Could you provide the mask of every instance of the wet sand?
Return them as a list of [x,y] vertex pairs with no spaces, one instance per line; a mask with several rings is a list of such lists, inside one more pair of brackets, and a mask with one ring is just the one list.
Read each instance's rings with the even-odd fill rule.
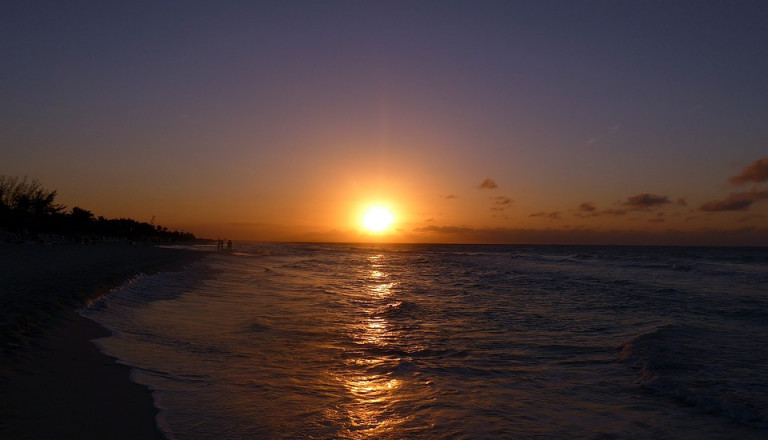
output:
[[205,255],[201,252],[151,247],[132,248],[122,244],[102,244],[94,246],[61,245],[53,247],[37,246],[0,246],[0,363],[0,438],[27,439],[164,439],[155,424],[156,413],[149,390],[129,380],[130,370],[99,352],[90,340],[109,335],[107,331],[95,323],[78,315],[75,310],[88,301],[103,294],[135,275],[163,270],[175,270]]

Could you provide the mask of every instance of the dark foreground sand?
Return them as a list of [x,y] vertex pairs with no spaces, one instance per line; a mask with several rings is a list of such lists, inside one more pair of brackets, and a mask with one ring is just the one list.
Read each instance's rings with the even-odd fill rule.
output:
[[90,340],[109,335],[106,330],[77,314],[74,310],[89,299],[97,297],[136,274],[178,269],[204,255],[200,252],[148,247],[131,248],[122,244],[91,246],[66,245],[53,247],[0,246],[0,384],[0,439],[163,439],[155,424],[156,413],[149,390],[129,380],[129,369],[100,353]]

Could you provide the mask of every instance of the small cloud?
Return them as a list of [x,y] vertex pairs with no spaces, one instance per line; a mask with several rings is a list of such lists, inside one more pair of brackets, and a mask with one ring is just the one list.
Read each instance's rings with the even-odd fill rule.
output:
[[411,230],[411,232],[426,234],[418,238],[430,242],[481,243],[505,243],[572,244],[598,244],[647,245],[651,244],[670,245],[749,245],[768,246],[768,230],[764,227],[747,227],[731,229],[708,229],[686,232],[670,229],[654,232],[644,228],[640,230],[631,229],[609,230],[564,227],[539,229],[501,228],[475,228],[460,226],[428,226]]
[[746,210],[754,203],[760,200],[768,199],[768,191],[748,191],[750,192],[732,193],[725,199],[708,202],[700,206],[701,211],[715,212],[730,211],[741,211]]
[[597,210],[597,206],[592,202],[585,202],[580,204],[578,208],[579,211],[574,213],[573,216],[577,217],[586,218],[590,217],[611,216],[619,216],[627,214],[627,210],[623,209],[609,209]]
[[702,205],[699,210],[713,212],[745,210],[754,203],[752,200],[732,196],[723,200],[710,201]]
[[487,178],[481,182],[478,186],[479,189],[494,189],[498,187],[498,186],[495,181],[489,178]]
[[619,131],[620,127],[616,125],[610,126],[607,130],[600,134],[589,139],[585,142],[585,146],[589,147],[600,141],[605,138],[611,136]]
[[558,220],[561,218],[561,214],[558,210],[553,212],[541,212],[530,214],[529,217],[543,217],[554,220]]
[[656,217],[648,220],[649,223],[661,223],[665,221],[665,216],[664,212],[658,212],[656,215]]
[[598,136],[596,137],[595,137],[588,139],[585,143],[586,146],[590,146],[594,144],[602,138],[602,136]]
[[737,185],[753,182],[758,183],[768,181],[768,156],[755,161],[741,171],[738,175],[734,176],[729,179],[730,183]]
[[511,198],[503,196],[500,196],[493,198],[495,204],[498,205],[510,205],[513,201]]
[[414,228],[414,232],[428,232],[433,233],[456,234],[464,234],[476,231],[472,228],[451,226],[429,226],[425,227]]
[[687,206],[687,201],[685,197],[681,197],[677,199],[676,204],[676,205],[681,206]]
[[456,199],[459,197],[453,194],[450,194],[445,196],[445,199]]
[[744,222],[748,222],[755,219],[760,219],[764,217],[763,215],[748,215],[737,220],[737,222],[743,223]]
[[628,197],[627,201],[622,205],[628,206],[632,209],[648,209],[657,206],[665,204],[671,203],[667,196],[663,196],[652,194],[646,193],[642,193],[637,195]]

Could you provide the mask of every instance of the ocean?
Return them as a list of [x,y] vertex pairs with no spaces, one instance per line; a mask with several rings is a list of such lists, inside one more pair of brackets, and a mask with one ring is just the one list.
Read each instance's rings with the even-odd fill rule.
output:
[[235,252],[210,255],[178,272],[138,276],[92,304],[81,313],[113,331],[113,336],[95,341],[101,350],[132,367],[132,380],[150,387],[159,410],[158,425],[169,439],[761,439],[768,439],[768,249],[672,247],[285,244],[235,243]]

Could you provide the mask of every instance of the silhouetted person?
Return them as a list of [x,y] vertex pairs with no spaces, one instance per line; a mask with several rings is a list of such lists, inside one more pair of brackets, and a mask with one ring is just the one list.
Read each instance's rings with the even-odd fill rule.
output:
[[227,241],[227,246],[228,250],[232,250],[232,241],[230,240]]

